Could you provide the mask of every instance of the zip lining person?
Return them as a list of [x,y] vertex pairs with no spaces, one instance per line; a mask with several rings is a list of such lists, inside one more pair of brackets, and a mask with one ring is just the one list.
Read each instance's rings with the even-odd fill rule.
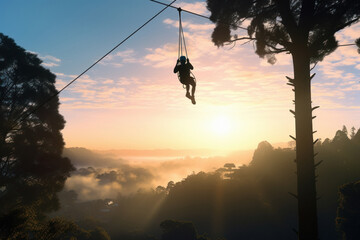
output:
[[[186,94],[185,96],[191,100],[192,104],[196,104],[195,97],[194,93],[195,95],[196,84],[195,79],[190,74],[190,70],[193,70],[194,68],[190,62],[189,59],[184,56],[181,56],[177,61],[177,62],[174,69],[174,73],[178,73],[179,71],[179,79],[182,84],[186,86]],[[191,93],[190,95],[190,85],[192,86]]]
[[[192,104],[196,104],[195,97],[196,81],[195,77],[190,70],[193,70],[194,68],[190,62],[188,56],[186,47],[185,38],[182,25],[181,17],[181,13],[182,9],[178,7],[179,17],[179,37],[178,54],[178,58],[174,69],[174,73],[178,73],[178,77],[180,82],[186,87],[186,94],[185,96],[191,100]],[[192,88],[191,91],[191,95],[190,92],[190,84]]]

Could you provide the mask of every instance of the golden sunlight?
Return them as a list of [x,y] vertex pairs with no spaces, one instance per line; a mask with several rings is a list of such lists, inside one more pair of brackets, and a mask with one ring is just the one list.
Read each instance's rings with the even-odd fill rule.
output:
[[213,119],[210,127],[212,131],[213,132],[218,135],[227,135],[233,130],[233,126],[229,118],[229,117],[222,115],[223,116],[218,116]]

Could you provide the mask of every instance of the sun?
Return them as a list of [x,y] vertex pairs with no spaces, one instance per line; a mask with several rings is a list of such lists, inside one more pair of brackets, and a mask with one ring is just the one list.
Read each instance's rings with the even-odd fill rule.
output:
[[217,116],[212,120],[211,125],[211,131],[218,135],[227,135],[231,132],[232,128],[232,126],[231,122],[229,118],[225,116]]

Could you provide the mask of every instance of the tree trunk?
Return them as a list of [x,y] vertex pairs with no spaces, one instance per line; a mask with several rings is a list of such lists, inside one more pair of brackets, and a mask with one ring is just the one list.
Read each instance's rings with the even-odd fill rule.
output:
[[[292,54],[293,58],[295,94],[295,114],[296,136],[296,154],[297,174],[298,208],[299,240],[318,240],[317,206],[315,178],[314,152],[313,143],[312,113],[311,96],[310,60],[306,53],[308,51],[299,51]],[[299,48],[303,50],[306,48]]]

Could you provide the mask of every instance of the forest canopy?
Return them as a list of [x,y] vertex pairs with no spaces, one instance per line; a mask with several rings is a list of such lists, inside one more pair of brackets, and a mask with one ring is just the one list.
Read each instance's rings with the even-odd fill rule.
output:
[[[295,165],[295,152],[293,148],[275,148],[269,143],[265,141],[260,143],[255,151],[251,162],[247,165],[240,164],[241,158],[237,162],[226,164],[215,171],[193,173],[181,181],[177,182],[170,181],[167,185],[158,187],[152,190],[140,190],[131,194],[123,194],[119,191],[117,197],[109,199],[100,199],[89,201],[79,201],[75,191],[64,191],[61,195],[62,208],[56,215],[72,219],[86,226],[92,221],[94,226],[100,225],[105,228],[113,239],[129,238],[136,239],[150,239],[149,236],[161,236],[160,226],[161,221],[172,220],[192,222],[198,234],[205,234],[212,239],[223,238],[228,240],[237,239],[296,239],[296,235],[292,229],[296,229],[296,200],[291,194],[295,193],[296,186]],[[345,127],[337,132],[333,138],[317,142],[314,150],[319,153],[316,158],[317,162],[324,161],[318,167],[318,174],[319,210],[320,236],[324,239],[335,240],[342,233],[337,233],[335,221],[338,202],[338,190],[341,185],[358,180],[360,176],[360,132],[355,132],[355,128],[348,132]],[[92,175],[103,181],[105,176],[109,184],[114,184],[122,179],[117,177],[109,178],[110,174],[120,174],[121,166],[118,171]],[[90,168],[78,169],[78,174],[97,173],[99,169]],[[88,224],[84,224],[84,219],[88,219]]]

